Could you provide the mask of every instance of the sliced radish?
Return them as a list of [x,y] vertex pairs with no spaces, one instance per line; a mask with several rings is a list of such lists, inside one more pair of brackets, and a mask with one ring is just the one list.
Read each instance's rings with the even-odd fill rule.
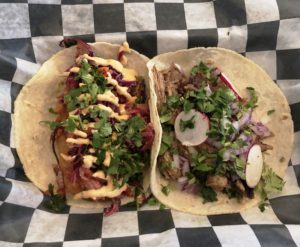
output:
[[242,99],[242,98],[238,92],[237,88],[236,88],[232,82],[230,82],[229,78],[223,73],[218,69],[217,68],[214,72],[214,74],[220,78],[222,82],[230,88],[233,92],[239,101],[240,100]]
[[263,166],[263,160],[261,148],[259,145],[253,145],[249,151],[247,160],[246,171],[246,181],[247,185],[251,188],[253,188],[257,185],[260,180],[262,174]]
[[[196,146],[202,143],[207,139],[207,135],[206,134],[209,129],[209,121],[208,117],[204,114],[194,110],[190,110],[189,112],[185,113],[184,111],[178,114],[175,120],[175,125],[174,125],[176,137],[184,146]],[[181,130],[180,125],[181,120],[183,121],[187,121],[192,119],[193,118],[194,127],[192,128],[187,128],[183,131]]]

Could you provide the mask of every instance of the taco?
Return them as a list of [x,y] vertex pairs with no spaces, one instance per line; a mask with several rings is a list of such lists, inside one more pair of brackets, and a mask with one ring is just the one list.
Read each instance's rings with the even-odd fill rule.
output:
[[100,42],[89,44],[76,40],[77,46],[64,49],[45,62],[37,74],[24,86],[15,103],[15,137],[16,147],[27,177],[40,189],[45,192],[53,185],[55,190],[58,194],[66,197],[69,205],[84,207],[110,207],[107,214],[118,210],[119,205],[134,201],[142,203],[149,194],[150,174],[150,153],[154,136],[148,103],[148,79],[146,63],[148,58],[129,48],[126,42],[121,46]]
[[151,82],[151,87],[156,93],[152,99],[151,105],[157,106],[154,116],[155,130],[159,140],[155,145],[161,147],[156,152],[151,174],[151,188],[154,195],[160,202],[171,208],[185,212],[202,215],[234,213],[259,204],[260,209],[264,210],[269,193],[281,191],[284,184],[283,178],[292,152],[293,136],[293,126],[289,106],[283,94],[277,86],[263,70],[253,62],[242,56],[232,51],[220,48],[196,48],[159,55],[147,63]]

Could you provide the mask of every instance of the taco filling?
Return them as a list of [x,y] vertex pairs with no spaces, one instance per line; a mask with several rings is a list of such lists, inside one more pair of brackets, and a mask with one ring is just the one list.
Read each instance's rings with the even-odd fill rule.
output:
[[[262,197],[262,208],[269,192],[280,191],[284,184],[282,179],[274,173],[270,167],[264,163],[263,157],[269,151],[273,149],[273,145],[269,145],[263,142],[274,135],[264,123],[253,120],[252,114],[257,106],[258,95],[254,88],[247,87],[247,97],[242,98],[237,90],[222,71],[202,62],[191,69],[190,74],[186,76],[180,66],[174,63],[168,68],[158,71],[154,65],[153,70],[153,76],[156,86],[158,110],[163,131],[161,145],[158,157],[158,168],[161,174],[169,183],[161,185],[161,192],[167,196],[173,189],[196,195],[202,198],[203,203],[218,201],[218,193],[225,194],[229,199],[234,198],[241,202],[245,198],[254,199],[254,191],[259,191]],[[272,115],[273,111],[268,114]]]
[[121,46],[117,59],[121,60],[105,59],[95,56],[91,48],[86,44],[79,41],[77,45],[77,52],[75,62],[64,74],[66,78],[63,88],[63,93],[59,96],[55,108],[51,110],[57,114],[56,120],[52,122],[42,121],[53,129],[52,136],[53,150],[57,159],[56,171],[58,188],[60,194],[77,200],[81,199],[98,202],[105,202],[111,205],[107,214],[117,211],[122,199],[130,197],[140,203],[145,200],[147,192],[143,182],[143,174],[149,167],[150,151],[154,137],[154,131],[151,123],[144,79],[138,75],[136,71],[125,67],[127,62],[125,53],[130,51],[128,44]]

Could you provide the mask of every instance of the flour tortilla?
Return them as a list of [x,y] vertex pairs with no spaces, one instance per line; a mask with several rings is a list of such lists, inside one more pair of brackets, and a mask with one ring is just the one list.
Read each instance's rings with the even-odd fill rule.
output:
[[[175,52],[168,53],[157,56],[148,62],[147,66],[149,70],[150,84],[150,89],[158,94],[152,94],[151,105],[156,107],[160,87],[153,74],[153,65],[159,71],[169,68],[172,63],[179,64],[186,76],[189,76],[191,68],[201,61],[210,64],[211,67],[218,67],[234,84],[240,93],[242,97],[246,97],[246,87],[253,87],[257,91],[258,97],[258,107],[254,109],[253,120],[263,122],[275,135],[264,140],[265,143],[273,146],[273,150],[266,151],[269,155],[264,154],[264,159],[267,165],[271,167],[277,175],[283,178],[292,152],[293,138],[293,124],[288,103],[280,89],[264,71],[256,64],[250,60],[230,50],[219,48],[193,48],[195,49],[182,50]],[[254,199],[245,198],[240,204],[234,199],[230,199],[222,193],[218,193],[218,202],[202,204],[203,199],[198,195],[191,194],[178,190],[171,190],[168,196],[164,195],[161,191],[161,185],[166,185],[167,181],[160,173],[157,164],[157,158],[162,135],[162,129],[159,120],[158,109],[154,107],[154,125],[157,138],[154,144],[155,148],[155,153],[153,159],[151,175],[151,190],[155,197],[163,204],[173,209],[199,215],[206,215],[232,213],[239,212],[243,210],[257,205],[260,200],[259,196],[256,194]],[[267,111],[275,108],[275,112],[270,116],[267,116]],[[280,162],[281,157],[285,158],[284,162]]]
[[[51,147],[50,137],[52,131],[47,127],[38,123],[41,121],[47,120],[54,121],[56,116],[48,112],[48,109],[55,106],[56,98],[63,88],[66,77],[62,77],[63,72],[75,63],[76,46],[64,49],[53,56],[47,61],[43,65],[35,76],[25,85],[15,101],[15,112],[14,116],[15,124],[15,143],[18,154],[23,165],[24,170],[27,176],[38,188],[44,192],[48,190],[48,186],[50,183],[57,187],[56,176],[52,167],[57,163]],[[138,75],[144,76],[148,92],[148,71],[146,65],[149,59],[145,56],[133,50],[130,54],[125,53],[128,60],[127,67],[137,70]],[[89,44],[93,49],[97,57],[116,59],[120,46],[102,42]],[[92,202],[85,200],[74,200],[71,195],[67,195],[67,204],[77,206],[91,208],[100,208],[109,206],[109,203],[99,202]],[[149,188],[150,180],[150,168],[144,176],[144,188]],[[121,204],[125,204],[135,199],[132,198],[123,198]]]

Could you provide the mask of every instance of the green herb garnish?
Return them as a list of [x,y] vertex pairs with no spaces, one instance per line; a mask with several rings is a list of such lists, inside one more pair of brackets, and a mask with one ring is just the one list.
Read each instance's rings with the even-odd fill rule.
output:
[[256,104],[258,100],[258,97],[257,97],[255,89],[252,87],[248,87],[246,88],[249,94],[250,98],[247,104],[246,105],[247,108],[253,108],[257,106]]
[[194,121],[195,116],[196,115],[192,116],[189,120],[184,120],[180,119],[180,129],[183,133],[187,128],[189,129],[193,129],[195,124],[195,119]]
[[153,206],[153,205],[157,205],[159,203],[157,199],[153,196],[152,196],[147,200],[147,204]]
[[208,186],[203,186],[200,192],[200,193],[204,200],[203,199],[203,203],[209,202],[213,202],[218,200],[217,198],[217,194],[212,188]]
[[164,186],[162,185],[161,191],[164,195],[168,196],[170,192],[170,188],[168,186]]
[[46,196],[46,200],[43,203],[44,206],[49,209],[55,212],[62,212],[66,209],[67,205],[66,206],[65,198],[62,196],[58,194],[54,194],[54,186],[53,184],[49,184],[48,187],[49,196]]
[[43,124],[48,126],[51,130],[54,130],[58,127],[62,126],[62,123],[54,121],[40,121],[39,124]]
[[172,115],[170,112],[165,114],[161,116],[160,117],[160,121],[161,123],[165,123],[169,121],[170,119],[171,121]]

